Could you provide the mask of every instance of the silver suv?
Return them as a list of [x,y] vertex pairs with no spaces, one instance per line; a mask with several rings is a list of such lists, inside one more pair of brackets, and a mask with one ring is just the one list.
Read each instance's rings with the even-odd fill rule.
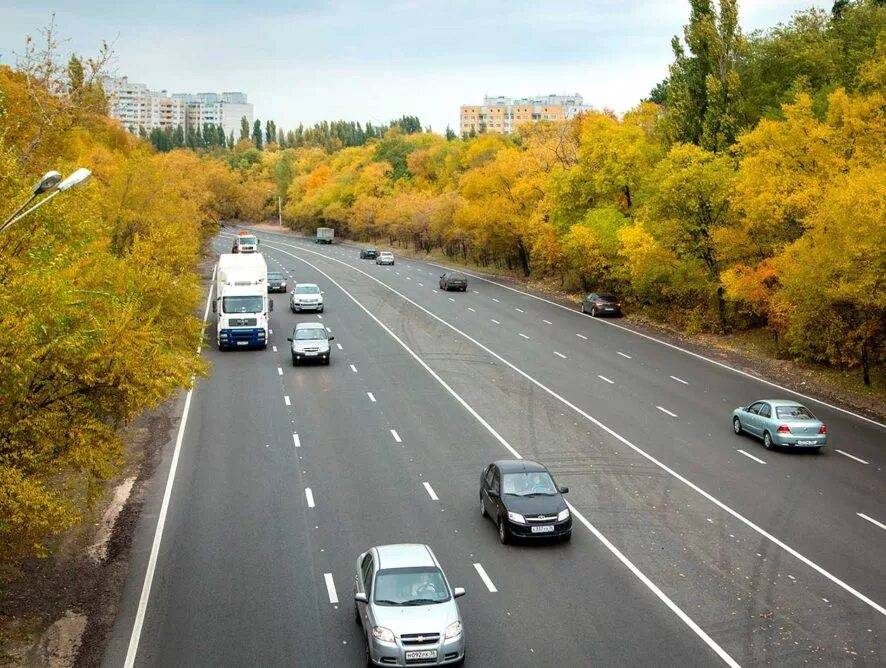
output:
[[326,329],[322,322],[304,322],[296,324],[291,337],[286,338],[291,343],[292,365],[297,366],[300,362],[308,360],[318,360],[327,365],[330,361],[330,343],[335,337],[328,334]]
[[461,588],[451,588],[435,556],[428,546],[419,544],[397,544],[374,547],[357,558],[355,582],[355,621],[362,626],[366,640],[367,662],[372,665],[400,666],[415,665],[444,665],[464,662],[465,640],[461,616],[455,599],[466,592]]

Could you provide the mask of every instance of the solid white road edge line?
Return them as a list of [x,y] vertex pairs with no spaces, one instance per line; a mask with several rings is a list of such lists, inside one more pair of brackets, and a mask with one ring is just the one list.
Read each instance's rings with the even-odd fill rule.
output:
[[[398,291],[360,269],[353,267],[345,262],[337,261],[375,281],[486,352],[568,407],[660,468],[703,497],[788,553],[836,585],[885,616],[886,609],[872,599],[863,594],[717,498],[621,435],[567,399],[545,385],[477,340]],[[308,261],[282,249],[272,249],[294,257],[315,269],[328,278],[375,320],[409,352],[436,379],[485,426],[489,425],[423,361],[402,342],[397,336],[327,274]],[[502,444],[518,458],[522,458],[492,427],[487,426]],[[288,244],[291,247],[323,257],[315,251]]]
[[676,414],[660,406],[656,406],[657,409],[666,414],[672,417],[678,417]]
[[858,457],[838,449],[835,449],[835,452],[866,465],[870,463],[869,462]]
[[305,491],[306,500],[309,508],[314,508],[315,504],[313,494],[311,488],[307,487]]
[[[517,459],[524,459],[496,430],[411,348],[374,314],[339,283],[316,265],[294,254],[280,248],[272,248],[304,263],[320,273],[336,286],[387,333],[414,359],[507,450]],[[675,614],[712,650],[728,665],[733,668],[740,668],[739,664],[647,577],[585,518],[572,507],[570,508],[574,515],[600,540],[602,544],[630,569],[633,574],[664,604]],[[466,335],[461,334],[478,345],[525,377],[531,379],[528,375]],[[601,428],[627,443],[625,439],[601,424]],[[397,294],[432,316],[428,311],[399,293]],[[323,255],[306,249],[300,249],[316,255]],[[458,330],[439,318],[453,330]],[[485,572],[480,565],[478,572]],[[346,262],[340,262],[352,269]],[[367,276],[366,272],[356,269]],[[630,446],[641,452],[636,446]],[[584,414],[593,421],[594,419]]]
[[403,442],[399,435],[395,429],[390,429],[390,433],[391,433],[395,441],[395,442],[399,443]]
[[[192,376],[192,386],[187,393],[163,497],[152,544],[148,563],[124,663],[124,668],[132,668],[135,661],[150,594],[167,515],[188,416],[196,378]],[[204,327],[207,322],[210,306],[217,265],[213,270],[203,318]]]
[[431,486],[429,482],[423,482],[423,486],[424,486],[431,499],[435,501],[439,501],[438,497]]
[[474,563],[473,565],[479,576],[486,586],[490,593],[494,593],[498,591],[497,589],[483,567],[480,563]]
[[858,516],[872,523],[882,529],[886,530],[886,525],[862,513],[857,513]]
[[763,460],[747,452],[742,449],[737,449],[738,452],[747,457],[761,464],[765,464],[767,463]]
[[330,573],[324,573],[324,578],[329,600],[331,604],[338,604],[339,601],[337,593],[332,574]]

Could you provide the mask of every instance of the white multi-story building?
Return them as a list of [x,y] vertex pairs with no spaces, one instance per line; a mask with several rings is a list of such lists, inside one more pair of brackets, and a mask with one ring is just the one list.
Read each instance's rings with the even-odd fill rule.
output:
[[131,130],[176,127],[180,124],[187,129],[203,128],[204,124],[221,125],[227,137],[233,132],[235,140],[240,138],[241,118],[246,117],[251,129],[253,122],[253,105],[247,102],[246,94],[239,92],[185,94],[179,93],[170,95],[165,91],[151,91],[146,85],[129,82],[127,77],[106,77],[103,82],[111,116],[121,121],[126,128]]
[[528,122],[569,120],[584,112],[592,110],[591,105],[585,105],[581,95],[553,95],[519,98],[512,98],[504,96],[485,96],[482,106],[463,105],[460,109],[460,130],[463,135],[473,132],[487,132],[501,134],[510,134],[519,124]]

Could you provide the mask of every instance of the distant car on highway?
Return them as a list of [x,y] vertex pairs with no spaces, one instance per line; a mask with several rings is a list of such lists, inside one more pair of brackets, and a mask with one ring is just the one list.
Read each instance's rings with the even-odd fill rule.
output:
[[292,365],[296,366],[303,361],[319,360],[324,364],[329,365],[331,356],[330,341],[334,340],[334,336],[329,335],[322,322],[303,322],[297,324],[293,330],[292,335],[286,339],[291,343]]
[[480,482],[480,509],[483,517],[491,517],[498,527],[500,543],[508,543],[513,538],[558,538],[564,541],[571,540],[572,520],[570,512],[562,495],[568,492],[568,488],[556,485],[548,470],[541,464],[527,460],[501,460],[492,463],[483,471]]
[[389,265],[393,266],[395,262],[393,253],[389,251],[381,251],[376,259],[376,265]]
[[446,291],[453,290],[459,290],[463,292],[467,290],[468,280],[466,275],[455,271],[447,271],[439,278],[439,288]]
[[376,249],[372,247],[368,247],[360,250],[360,259],[376,259],[378,253]]
[[268,292],[287,292],[288,290],[286,279],[284,274],[279,272],[268,272]]
[[354,582],[355,620],[362,627],[366,641],[366,658],[369,665],[397,666],[418,665],[444,665],[462,663],[465,655],[465,635],[459,608],[455,600],[466,592],[461,588],[452,588],[430,547],[419,544],[395,544],[374,547],[358,557]]
[[591,293],[581,302],[581,312],[596,317],[602,315],[622,316],[621,302],[616,296],[610,293]]
[[312,283],[297,283],[291,292],[290,301],[290,308],[293,313],[308,310],[315,311],[321,314],[324,310],[324,304],[323,293],[317,285]]
[[759,400],[746,407],[736,408],[732,414],[733,431],[737,436],[746,433],[762,439],[764,447],[769,450],[780,446],[818,450],[827,444],[827,429],[824,423],[817,419],[808,408],[794,401],[788,400]]

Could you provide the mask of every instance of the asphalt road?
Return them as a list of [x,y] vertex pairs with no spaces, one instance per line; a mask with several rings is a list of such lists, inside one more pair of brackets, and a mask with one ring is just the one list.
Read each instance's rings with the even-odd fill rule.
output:
[[[363,649],[351,599],[356,556],[373,544],[408,541],[431,544],[452,582],[469,592],[460,602],[465,622],[469,665],[769,665],[883,663],[886,640],[886,512],[884,427],[814,401],[803,400],[829,427],[830,446],[819,455],[765,451],[758,442],[731,434],[730,410],[759,398],[794,395],[622,328],[484,280],[473,279],[466,294],[438,291],[439,267],[401,258],[392,269],[358,259],[355,247],[316,245],[288,235],[260,233],[269,267],[321,285],[328,303],[322,320],[335,336],[332,365],[292,368],[285,338],[297,321],[316,320],[316,315],[288,313],[287,295],[277,295],[268,351],[204,352],[214,369],[193,393],[178,449],[171,443],[134,540],[130,576],[104,664],[167,665],[359,665]],[[501,546],[491,522],[480,517],[476,491],[483,466],[512,452],[548,464],[579,516],[571,544]],[[163,498],[174,453],[179,452],[164,514]],[[159,517],[165,519],[159,541],[155,536]]]

